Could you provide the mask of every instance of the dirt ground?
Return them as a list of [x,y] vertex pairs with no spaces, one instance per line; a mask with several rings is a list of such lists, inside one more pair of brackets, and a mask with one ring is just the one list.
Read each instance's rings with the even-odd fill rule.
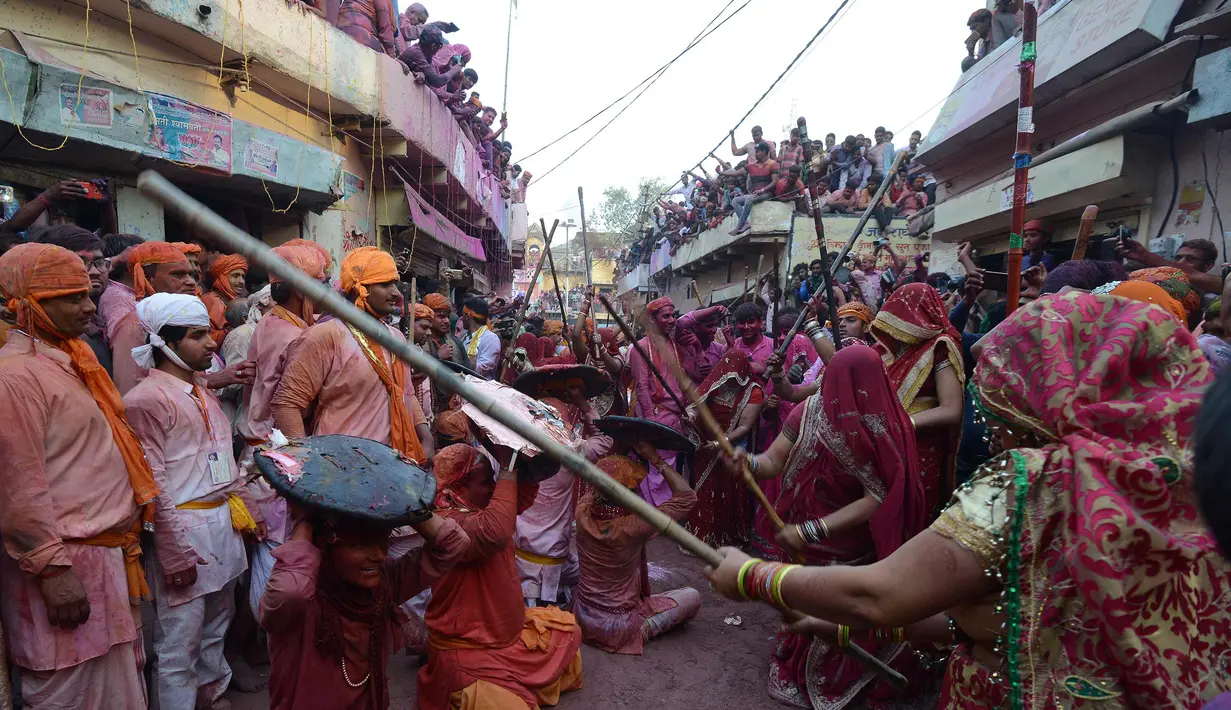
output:
[[[557,707],[566,710],[580,709],[597,710],[668,708],[675,710],[709,710],[716,707],[771,708],[780,707],[765,694],[771,640],[779,625],[777,614],[764,605],[736,604],[713,593],[701,573],[702,563],[678,551],[674,543],[659,539],[650,544],[651,576],[655,592],[689,585],[701,591],[704,603],[698,617],[687,625],[649,643],[642,657],[613,655],[582,645],[584,689],[564,696]],[[413,710],[417,662],[401,653],[390,661],[391,710]],[[266,694],[243,694],[227,693],[234,710],[266,710],[269,706]],[[726,624],[726,618],[739,617],[740,625]]]

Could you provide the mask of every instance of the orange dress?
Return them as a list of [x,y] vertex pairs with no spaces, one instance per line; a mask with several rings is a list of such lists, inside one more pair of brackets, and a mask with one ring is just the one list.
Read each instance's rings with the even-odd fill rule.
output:
[[473,710],[523,710],[557,703],[560,693],[581,688],[581,631],[572,615],[552,607],[525,609],[515,561],[513,541],[517,513],[533,504],[538,485],[499,480],[490,504],[484,509],[446,508],[437,511],[441,516],[456,521],[471,539],[471,548],[449,574],[432,586],[433,595],[425,615],[430,647],[428,664],[418,672],[418,710],[444,710],[457,707]]

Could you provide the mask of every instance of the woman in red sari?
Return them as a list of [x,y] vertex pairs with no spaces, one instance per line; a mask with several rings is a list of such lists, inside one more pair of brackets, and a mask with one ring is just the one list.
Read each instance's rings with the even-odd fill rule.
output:
[[[687,521],[687,529],[712,546],[735,545],[743,543],[749,535],[751,495],[741,476],[722,464],[716,443],[711,442],[699,448],[695,460],[695,478],[693,487],[699,501]],[[717,421],[734,445],[741,445],[752,432],[760,413],[764,397],[763,388],[751,378],[751,366],[746,354],[738,349],[729,349],[699,387],[699,392]]]
[[[795,409],[779,436],[765,453],[747,458],[757,478],[780,478],[781,491],[773,505],[788,526],[777,535],[777,543],[787,552],[802,556],[809,565],[861,565],[881,560],[927,526],[928,519],[910,420],[900,403],[874,349],[854,344],[839,351],[825,369],[820,392]],[[824,639],[782,632],[771,660],[769,692],[778,701],[804,707],[837,709],[857,700],[864,707],[892,708],[898,693]],[[885,642],[869,649],[912,681],[912,687],[901,695],[916,704],[927,679],[920,670],[917,657],[907,644]]]
[[962,424],[965,372],[962,359],[960,334],[950,323],[943,302],[935,289],[924,283],[912,283],[895,290],[872,321],[872,333],[893,386],[915,429],[923,485],[930,517],[935,516],[948,501],[955,485],[956,455]]

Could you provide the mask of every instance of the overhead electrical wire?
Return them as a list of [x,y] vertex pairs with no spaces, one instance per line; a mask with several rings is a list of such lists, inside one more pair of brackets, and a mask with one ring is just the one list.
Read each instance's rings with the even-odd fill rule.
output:
[[[519,159],[523,161],[531,158],[558,143],[590,123],[615,106],[645,84],[653,80],[672,65],[676,61],[711,34],[712,30],[708,33],[706,31],[736,0],[729,0],[727,4],[714,16],[678,55],[656,70],[622,95],[572,129],[543,146]],[[748,2],[746,2],[730,16],[732,17],[747,6]]]

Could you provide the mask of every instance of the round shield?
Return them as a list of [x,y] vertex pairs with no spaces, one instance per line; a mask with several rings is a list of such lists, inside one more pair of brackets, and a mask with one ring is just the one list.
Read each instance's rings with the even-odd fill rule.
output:
[[419,522],[428,518],[433,508],[436,491],[436,478],[390,447],[368,439],[342,435],[325,435],[292,440],[288,446],[258,449],[254,454],[255,463],[262,474],[278,493],[306,508],[393,527]]
[[618,443],[626,443],[644,441],[661,450],[684,452],[690,454],[695,451],[696,446],[685,434],[653,421],[639,418],[618,416],[610,416],[599,419],[595,423],[598,429],[611,437]]
[[604,372],[595,367],[584,365],[568,364],[566,365],[545,365],[518,376],[512,385],[516,390],[532,397],[539,396],[542,386],[550,380],[563,381],[573,379],[582,381],[586,388],[585,398],[589,399],[602,395],[611,384],[611,378]]
[[[510,387],[498,382],[467,376],[467,382],[484,392],[486,400],[490,400],[492,408],[514,412],[517,417],[531,422],[541,431],[562,446],[571,447],[576,444],[576,435],[565,423],[557,410]],[[488,439],[494,444],[511,448],[519,452],[520,458],[531,459],[545,456],[542,450],[489,415],[473,402],[465,400],[461,409]]]

